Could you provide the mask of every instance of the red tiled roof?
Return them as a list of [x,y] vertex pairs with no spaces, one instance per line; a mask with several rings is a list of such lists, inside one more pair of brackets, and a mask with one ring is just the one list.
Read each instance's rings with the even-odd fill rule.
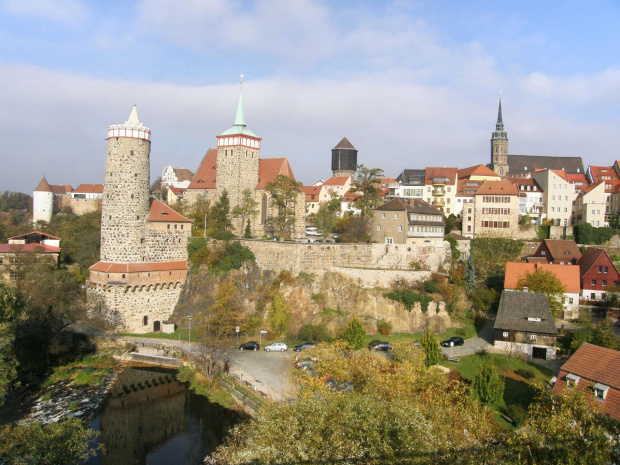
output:
[[564,287],[566,293],[579,293],[581,289],[580,286],[580,271],[578,266],[568,266],[549,264],[535,263],[507,262],[506,266],[504,286],[505,289],[516,289],[517,283],[520,277],[527,273],[533,274],[536,269],[540,269],[551,272],[560,280]]
[[566,174],[567,173],[563,170],[551,169],[550,171],[565,180],[568,181]]
[[599,181],[587,186],[586,186],[582,188],[582,192],[585,194],[590,192],[594,189],[606,181]]
[[519,195],[519,192],[517,186],[511,182],[506,180],[498,181],[494,181],[486,180],[483,184],[479,189],[475,195]]
[[[301,188],[302,192],[306,195],[306,202],[318,202],[318,198],[318,194],[320,194],[321,188],[321,186],[302,186]],[[312,196],[317,196],[315,199],[312,199]]]
[[343,196],[343,202],[352,202],[356,201],[359,197],[359,195],[350,191],[347,191]]
[[334,148],[335,149],[355,149],[345,136]]
[[259,180],[256,189],[265,189],[267,183],[273,182],[278,175],[283,175],[295,180],[295,177],[287,158],[267,158],[259,160]]
[[567,178],[568,182],[573,183],[583,183],[584,185],[588,185],[589,183],[585,174],[571,173],[567,173]]
[[159,200],[155,199],[150,199],[151,203],[149,213],[146,219],[147,221],[156,222],[176,222],[191,223],[191,220],[181,215],[164,203]]
[[434,167],[427,167],[425,170],[425,184],[429,185],[433,183],[432,178],[447,178],[448,182],[452,183],[457,179],[458,168]]
[[467,178],[473,176],[493,176],[499,178],[500,176],[496,173],[484,165],[480,164],[472,167],[462,169],[458,171],[458,179]]
[[194,173],[188,169],[182,168],[180,169],[174,169],[174,172],[179,182],[186,181],[191,181],[194,175]]
[[169,186],[168,189],[178,196],[184,194],[186,190],[186,188],[178,188],[173,186]]
[[34,231],[27,233],[7,238],[8,240],[15,239],[23,237],[34,234],[45,236],[49,238],[60,240],[61,240],[61,238],[44,232],[38,231]]
[[160,271],[183,270],[187,270],[187,261],[167,262],[135,263],[118,263],[104,262],[100,261],[88,268],[92,271],[95,271],[111,273],[128,273],[139,272]]
[[20,253],[24,252],[47,253],[59,253],[61,250],[61,248],[43,244],[37,243],[30,243],[28,244],[0,244],[0,253]]
[[595,181],[599,181],[602,176],[608,177],[612,177],[612,179],[619,180],[618,176],[614,170],[612,166],[595,166],[589,165],[588,169],[592,177]]
[[574,259],[578,261],[581,257],[581,253],[574,240],[549,239],[545,239],[538,248],[542,247],[543,243],[545,244],[550,253],[550,257],[552,261],[559,261],[568,262]]
[[104,185],[102,184],[81,184],[72,192],[75,193],[94,193],[101,194],[103,193]]
[[350,177],[331,177],[322,184],[328,186],[328,185],[332,185],[339,186],[337,185],[343,186],[349,181]]
[[42,178],[42,179],[34,190],[34,191],[45,192],[53,192],[53,190],[47,181],[45,177]]
[[70,193],[74,189],[69,185],[52,185],[50,186],[55,195],[61,195]]
[[215,189],[216,185],[216,175],[217,153],[217,149],[209,149],[203,158],[197,171],[188,188],[189,189]]
[[620,180],[615,179],[617,180],[605,180],[605,192],[608,193],[612,193],[616,187],[620,185]]

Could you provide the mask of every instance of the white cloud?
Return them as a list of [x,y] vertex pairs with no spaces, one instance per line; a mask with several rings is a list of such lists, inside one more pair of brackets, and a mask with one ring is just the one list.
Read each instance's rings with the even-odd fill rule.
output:
[[59,23],[63,23],[76,25],[88,20],[90,16],[88,9],[78,0],[6,0],[3,2],[7,11],[17,16],[32,17],[48,20]]

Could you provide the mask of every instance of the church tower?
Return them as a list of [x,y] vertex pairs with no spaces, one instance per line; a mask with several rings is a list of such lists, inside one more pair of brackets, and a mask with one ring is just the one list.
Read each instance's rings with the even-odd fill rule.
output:
[[102,206],[101,245],[100,260],[104,262],[123,263],[136,263],[145,261],[142,251],[145,220],[150,210],[150,170],[149,163],[151,140],[151,131],[139,121],[137,110],[134,105],[128,120],[123,124],[111,125],[108,129],[108,140],[106,164],[104,180],[104,192]]
[[242,96],[242,73],[240,82],[241,86],[237,111],[234,125],[229,129],[216,137],[217,149],[216,180],[216,194],[215,202],[219,199],[225,189],[227,192],[231,210],[240,203],[244,189],[249,189],[253,196],[259,180],[259,163],[261,139],[246,127],[244,117],[244,112]]
[[332,165],[333,177],[354,177],[357,169],[357,151],[354,147],[345,136],[332,150]]
[[496,128],[492,135],[491,144],[491,167],[493,171],[501,176],[506,176],[509,170],[507,158],[508,153],[508,142],[507,133],[504,129],[502,114],[501,96],[500,95],[498,114]]

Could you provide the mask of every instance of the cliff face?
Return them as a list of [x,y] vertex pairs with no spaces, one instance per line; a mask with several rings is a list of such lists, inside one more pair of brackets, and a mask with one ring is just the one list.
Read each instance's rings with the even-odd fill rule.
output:
[[219,286],[225,279],[235,283],[237,288],[235,299],[246,314],[258,313],[266,322],[269,305],[264,305],[265,298],[276,281],[276,288],[291,307],[292,315],[291,330],[295,333],[302,324],[317,324],[325,322],[334,336],[348,323],[354,315],[361,320],[369,334],[375,334],[377,321],[380,317],[393,323],[393,332],[405,333],[425,331],[427,325],[435,332],[442,332],[451,325],[450,317],[444,308],[443,302],[430,304],[427,312],[423,313],[418,303],[410,313],[402,304],[391,300],[383,296],[387,289],[369,289],[359,286],[357,281],[341,273],[332,271],[326,272],[321,275],[279,276],[276,272],[260,269],[256,264],[246,263],[241,269],[232,271],[223,276],[213,277],[204,272],[189,276],[174,313],[173,319],[178,322],[188,315],[197,314],[210,306],[215,300]]

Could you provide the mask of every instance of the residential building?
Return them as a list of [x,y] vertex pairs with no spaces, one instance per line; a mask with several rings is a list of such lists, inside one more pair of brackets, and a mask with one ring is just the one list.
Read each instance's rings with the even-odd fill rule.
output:
[[620,421],[620,369],[620,352],[584,342],[577,350],[561,367],[553,389],[559,393],[565,390],[579,390],[585,392],[589,403],[597,409],[601,409],[603,413],[616,420]]
[[508,138],[507,133],[504,127],[502,111],[502,103],[500,97],[496,127],[492,134],[491,145],[491,161],[488,167],[501,176],[520,176],[524,177],[531,176],[536,170],[545,169],[563,170],[568,173],[584,173],[583,165],[581,157],[568,157],[525,155],[512,155],[508,154]]
[[345,193],[349,191],[352,185],[352,177],[331,177],[322,183],[320,192],[319,197],[319,202],[328,202],[335,198],[342,198]]
[[541,224],[541,219],[543,216],[544,207],[543,196],[543,192],[534,178],[517,177],[508,179],[516,185],[519,191],[519,217],[529,216],[532,224]]
[[591,300],[601,300],[611,288],[620,286],[620,275],[608,255],[604,250],[589,246],[578,261],[580,271],[582,296],[586,299]]
[[[468,204],[464,206],[462,235],[470,238],[482,236],[491,237],[514,237],[518,230],[519,191],[515,185],[508,180],[501,181],[485,181],[475,194],[473,208]],[[473,210],[473,215],[469,212]]]
[[395,198],[376,208],[371,223],[372,241],[389,244],[407,244],[423,242],[428,242],[439,246],[443,241],[445,226],[444,216],[442,212],[421,199],[407,199]]
[[306,196],[305,205],[306,211],[306,215],[317,214],[319,207],[319,203],[322,186],[302,186],[302,191]]
[[194,174],[191,170],[183,168],[177,169],[170,166],[166,166],[162,172],[161,187],[164,188],[174,187],[177,188],[187,188],[191,182]]
[[581,287],[580,284],[580,273],[578,267],[535,263],[513,262],[508,262],[506,265],[504,288],[508,290],[520,290],[517,286],[518,281],[528,273],[531,274],[535,273],[538,269],[550,272],[560,281],[565,290],[562,298],[562,302],[564,310],[563,319],[571,319],[579,317],[579,307]]
[[0,276],[7,281],[12,281],[20,279],[26,271],[27,267],[34,262],[39,262],[43,261],[58,268],[61,250],[60,245],[61,238],[39,231],[32,232],[8,238],[8,244],[0,244]]
[[437,208],[447,216],[455,213],[455,202],[457,191],[457,180],[458,168],[427,167],[425,170],[425,194],[424,198],[426,202]]
[[558,331],[555,325],[548,303],[546,295],[542,293],[503,290],[494,326],[494,347],[511,352],[522,353],[530,357],[548,360],[555,359]]
[[484,165],[478,165],[459,170],[457,174],[458,179],[457,184],[457,191],[455,201],[455,206],[454,215],[462,215],[464,204],[473,202],[475,194],[485,181],[497,181],[501,180],[500,176]]
[[574,240],[562,240],[544,239],[531,257],[543,257],[549,264],[572,265],[577,264],[581,257],[581,253]]
[[396,177],[396,185],[390,195],[394,197],[407,198],[425,198],[425,169],[405,169]]
[[565,226],[572,224],[573,204],[573,200],[575,200],[575,186],[568,181],[567,175],[564,170],[545,169],[534,172],[533,176],[543,193],[543,217],[552,221],[554,225]]
[[183,201],[186,190],[186,188],[180,188],[169,185],[167,193],[167,203],[170,205]]
[[602,180],[588,186],[584,189],[580,191],[575,201],[574,212],[575,210],[575,223],[580,224],[589,223],[594,227],[601,227],[605,225],[606,198],[605,185],[605,181]]

